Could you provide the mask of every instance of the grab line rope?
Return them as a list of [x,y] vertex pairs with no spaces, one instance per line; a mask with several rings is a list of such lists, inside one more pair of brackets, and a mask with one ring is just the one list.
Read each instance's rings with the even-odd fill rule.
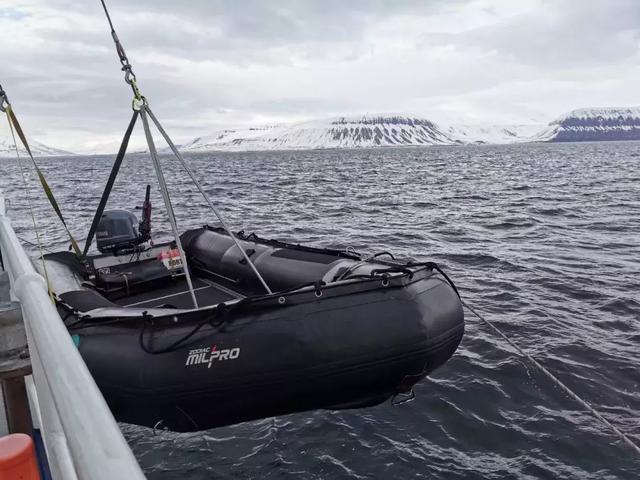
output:
[[619,437],[625,443],[637,453],[640,455],[640,447],[618,428],[608,420],[586,401],[585,401],[541,364],[509,338],[496,326],[490,321],[480,314],[472,307],[468,303],[461,299],[462,304],[479,319],[488,326],[511,346],[523,357],[536,367],[566,393],[572,398],[579,403],[597,419]]

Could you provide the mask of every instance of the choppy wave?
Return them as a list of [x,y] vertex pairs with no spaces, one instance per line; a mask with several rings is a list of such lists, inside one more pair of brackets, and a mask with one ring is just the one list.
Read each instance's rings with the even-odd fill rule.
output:
[[[638,443],[640,439],[640,203],[638,143],[490,146],[189,155],[188,159],[227,218],[237,230],[256,231],[264,236],[367,251],[386,249],[402,256],[439,261],[456,281],[465,299],[496,321],[503,330]],[[458,478],[462,479],[547,478],[610,479],[640,477],[640,459],[545,378],[516,356],[513,349],[468,315],[468,330],[459,350],[449,363],[416,387],[417,400],[398,408],[384,405],[365,410],[298,414],[192,434],[176,434],[123,425],[123,430],[149,477],[153,479],[260,478],[351,479]],[[113,159],[106,157],[42,159],[41,164],[78,238],[86,231]],[[181,229],[213,221],[196,192],[169,157],[163,157]],[[109,206],[131,208],[142,201],[145,183],[155,184],[150,163],[143,155],[127,158]],[[1,188],[13,202],[11,208],[19,235],[33,243],[24,193],[15,162],[2,160]],[[29,179],[44,238],[51,248],[67,248],[66,238],[30,175]],[[159,237],[168,235],[159,193],[154,191],[154,226]]]

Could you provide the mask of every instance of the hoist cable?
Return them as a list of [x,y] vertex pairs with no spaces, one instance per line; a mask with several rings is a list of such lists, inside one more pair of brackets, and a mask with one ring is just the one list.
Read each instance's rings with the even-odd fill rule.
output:
[[[229,235],[267,292],[271,294],[271,290],[247,254],[226,224],[195,176],[193,172],[175,146],[173,142],[151,110],[145,97],[141,95],[137,85],[135,75],[116,32],[107,7],[104,0],[100,0],[107,19],[120,61],[122,65],[122,70],[126,72],[125,81],[132,86],[134,93],[133,110],[141,112],[149,149],[163,195],[163,199],[166,194],[165,204],[170,215],[170,221],[175,224],[175,219],[171,220],[173,210],[170,205],[170,200],[164,179],[153,143],[150,131],[148,131],[147,114],[152,120],[174,154],[220,222],[223,228]],[[174,230],[176,241],[179,245],[178,232]],[[192,295],[195,304],[195,296],[192,291]],[[183,260],[186,268],[186,259]]]
[[142,101],[143,98],[137,85],[137,80],[130,63],[113,25],[112,21],[104,0],[100,0],[109,24],[111,33],[122,68],[121,68],[125,73],[125,82],[131,86],[134,94],[134,98],[138,101]]

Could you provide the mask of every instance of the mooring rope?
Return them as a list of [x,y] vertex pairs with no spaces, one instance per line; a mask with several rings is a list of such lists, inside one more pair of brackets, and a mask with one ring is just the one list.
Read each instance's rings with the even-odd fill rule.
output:
[[29,245],[36,248],[41,249],[48,253],[53,253],[55,252],[51,249],[43,246],[39,246],[38,244],[31,241],[22,236],[18,235],[16,235],[17,237],[20,241]]
[[554,383],[572,398],[579,403],[596,418],[638,454],[640,455],[640,447],[618,428],[609,421],[590,404],[584,400],[535,359],[504,334],[495,324],[483,316],[465,301],[461,299],[462,304],[474,315],[489,327],[519,353],[523,357],[536,367]]

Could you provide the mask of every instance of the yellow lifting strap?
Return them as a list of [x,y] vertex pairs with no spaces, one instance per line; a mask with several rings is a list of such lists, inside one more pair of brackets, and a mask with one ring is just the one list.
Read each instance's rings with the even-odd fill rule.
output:
[[12,125],[31,159],[43,189],[50,203],[63,225],[66,232],[69,237],[73,249],[78,258],[84,257],[76,241],[70,231],[68,227],[58,204],[48,183],[33,156],[25,135],[13,110],[9,103],[5,108],[10,124]]
[[51,287],[49,278],[41,240],[32,204],[30,195],[27,188],[26,178],[22,166],[22,162],[19,151],[14,128],[11,122],[9,114],[4,105],[8,103],[5,96],[0,99],[0,110],[3,110],[6,114],[7,119],[16,153],[16,157],[25,190],[25,194],[27,201],[32,222],[34,232],[36,239],[42,265],[48,293],[52,302],[55,304],[55,297]]

